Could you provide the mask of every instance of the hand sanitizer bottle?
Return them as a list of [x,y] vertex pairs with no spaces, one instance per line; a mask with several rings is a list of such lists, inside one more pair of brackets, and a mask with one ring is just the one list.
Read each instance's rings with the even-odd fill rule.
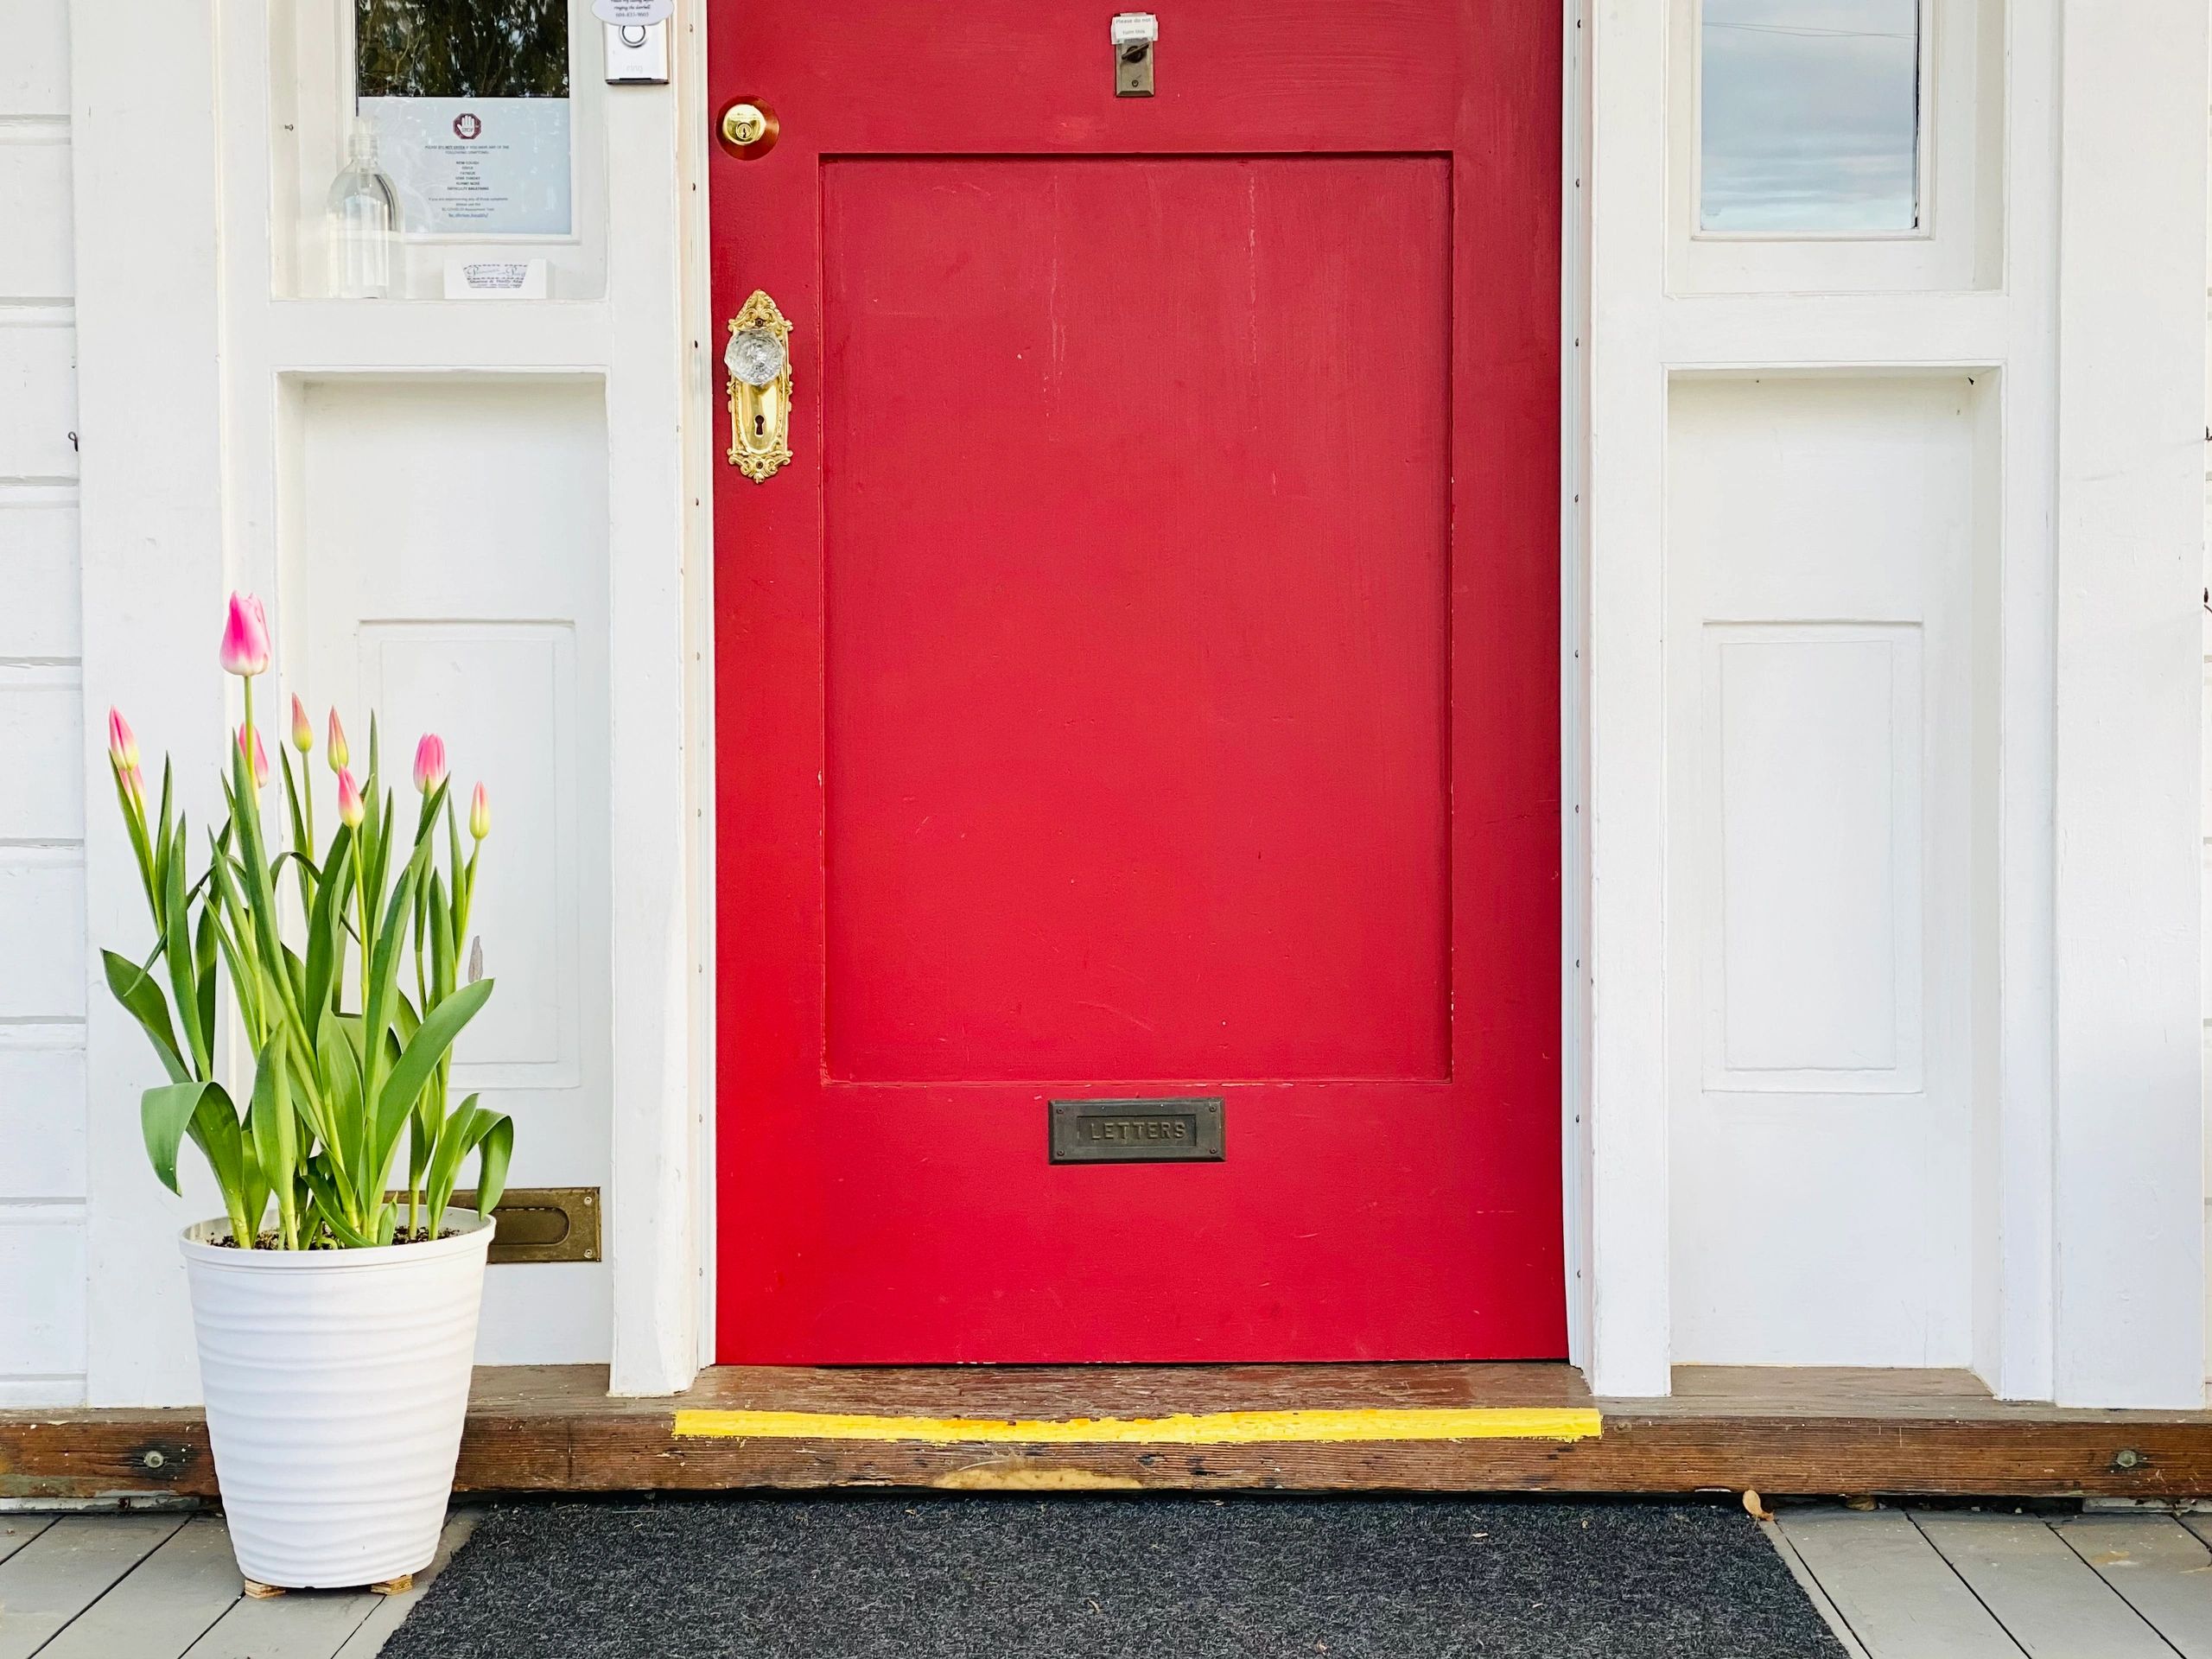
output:
[[390,181],[378,167],[375,131],[368,122],[357,117],[351,130],[346,166],[335,178],[328,194],[327,215],[332,296],[342,298],[389,298],[392,292],[393,254],[398,217],[396,194]]

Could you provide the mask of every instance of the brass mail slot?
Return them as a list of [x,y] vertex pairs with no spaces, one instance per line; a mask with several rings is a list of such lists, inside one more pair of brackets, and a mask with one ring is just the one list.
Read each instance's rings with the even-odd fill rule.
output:
[[1224,1157],[1224,1100],[1219,1097],[1178,1097],[1153,1099],[1054,1100],[1049,1103],[1050,1161],[1055,1164],[1223,1160]]
[[[601,1259],[601,1225],[599,1188],[581,1187],[550,1189],[507,1189],[493,1212],[498,1224],[487,1260],[493,1263],[531,1263],[595,1262]],[[462,1207],[474,1207],[474,1192],[455,1192],[453,1203]]]

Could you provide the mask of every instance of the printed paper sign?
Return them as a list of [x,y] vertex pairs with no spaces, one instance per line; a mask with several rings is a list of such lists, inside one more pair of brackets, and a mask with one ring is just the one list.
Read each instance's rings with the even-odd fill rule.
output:
[[359,113],[375,125],[381,161],[399,196],[403,232],[411,235],[490,238],[571,234],[570,105],[567,98],[437,98],[378,97],[360,99]]
[[647,25],[662,22],[673,15],[673,0],[594,0],[593,14],[607,23],[620,25]]
[[548,294],[548,261],[542,258],[518,261],[455,259],[448,259],[444,268],[444,296],[448,299],[502,298],[543,299]]

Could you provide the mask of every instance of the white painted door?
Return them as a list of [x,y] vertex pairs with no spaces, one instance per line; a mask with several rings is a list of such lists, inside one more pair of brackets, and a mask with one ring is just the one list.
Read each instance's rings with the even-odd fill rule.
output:
[[1675,1360],[1684,1363],[1959,1366],[1969,1360],[1974,1197],[1970,1173],[1983,1028],[1974,941],[1986,935],[1994,860],[1975,856],[1986,825],[1988,741],[1976,731],[1976,550],[1983,537],[1993,389],[1957,374],[1866,378],[1678,378],[1669,416],[1669,995]]
[[[445,738],[458,803],[481,779],[491,797],[493,830],[484,849],[474,921],[496,992],[456,1047],[455,1095],[477,1090],[517,1121],[513,1185],[607,1185],[609,1165],[607,511],[605,416],[599,383],[567,377],[311,380],[291,386],[281,429],[297,453],[284,584],[286,654],[319,731],[334,704],[346,724],[357,772],[365,766],[369,709],[380,710],[385,785],[410,800],[410,765],[417,737],[433,729]],[[608,1269],[601,1263],[494,1266],[489,1272],[478,1357],[488,1363],[605,1361],[608,1350]],[[313,763],[325,805],[331,781],[319,747]]]

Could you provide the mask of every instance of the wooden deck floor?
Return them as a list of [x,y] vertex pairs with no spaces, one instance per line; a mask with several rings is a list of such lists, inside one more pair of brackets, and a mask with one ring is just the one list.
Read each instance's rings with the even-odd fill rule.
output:
[[372,1659],[410,1611],[429,1582],[474,1524],[473,1515],[461,1510],[448,1522],[437,1559],[409,1592],[388,1598],[365,1592],[305,1592],[264,1600],[245,1599],[223,1521],[217,1516],[166,1513],[0,1516],[0,1659]]
[[2212,1647],[2212,1517],[2142,1512],[2044,1517],[1994,1509],[1980,1511],[1885,1509],[1866,1513],[1825,1508],[1784,1510],[1767,1529],[1839,1635],[1868,1659],[2208,1659]]
[[[1863,1659],[2209,1659],[2212,1644],[2212,1517],[2144,1513],[2042,1516],[2003,1511],[1886,1508],[1865,1513],[1832,1507],[1786,1509],[1764,1529],[1847,1648]],[[388,1599],[349,1592],[296,1593],[271,1601],[245,1601],[219,1517],[176,1514],[0,1516],[0,1659],[372,1659],[421,1593]],[[439,1565],[466,1535],[473,1518],[465,1509],[449,1523]]]
[[[2212,1496],[2212,1413],[2070,1410],[1996,1402],[1964,1372],[1681,1370],[1669,1400],[1594,1400],[1572,1367],[1552,1364],[710,1370],[677,1399],[609,1400],[603,1368],[496,1368],[478,1373],[457,1478],[463,1492],[688,1491],[867,1485],[1039,1489],[1076,1487],[1633,1493],[1756,1489],[1769,1495],[2088,1496],[2167,1500]],[[0,1413],[0,1496],[38,1500],[135,1494],[212,1497],[216,1486],[203,1423],[196,1411],[86,1411]]]

